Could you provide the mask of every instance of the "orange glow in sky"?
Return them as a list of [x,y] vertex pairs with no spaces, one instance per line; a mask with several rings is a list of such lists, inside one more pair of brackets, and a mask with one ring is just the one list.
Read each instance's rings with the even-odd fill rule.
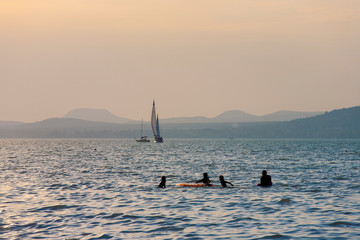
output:
[[104,108],[121,117],[149,120],[152,100],[155,99],[162,118],[170,117],[199,116],[213,117],[227,110],[241,110],[254,114],[261,115],[280,110],[307,111],[323,111],[360,105],[360,46],[360,1],[314,0],[293,1],[283,0],[247,0],[241,1],[201,0],[197,1],[177,0],[173,1],[147,0],[74,0],[51,1],[41,0],[2,0],[0,4],[0,120],[9,120],[30,122],[52,117],[60,117],[75,108]]

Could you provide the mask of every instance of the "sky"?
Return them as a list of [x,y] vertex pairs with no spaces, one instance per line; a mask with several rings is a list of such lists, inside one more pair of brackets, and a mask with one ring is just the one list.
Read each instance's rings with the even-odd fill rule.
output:
[[162,0],[0,0],[0,120],[31,122],[65,115],[68,111],[78,108],[106,109],[118,116],[138,120],[150,120],[152,101],[155,100],[160,118],[201,116],[214,117],[227,110],[241,110],[258,116],[282,110],[303,111],[326,111],[360,105],[360,0]]

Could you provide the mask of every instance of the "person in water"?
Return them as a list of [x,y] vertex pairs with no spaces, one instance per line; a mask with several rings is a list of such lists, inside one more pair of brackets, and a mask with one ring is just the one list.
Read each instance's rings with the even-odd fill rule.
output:
[[221,185],[223,186],[221,187],[227,187],[227,184],[230,184],[233,188],[234,186],[232,183],[225,181],[223,175],[220,175],[219,177]]
[[167,177],[163,176],[161,177],[161,181],[159,185],[159,188],[166,188],[166,178]]
[[265,170],[263,170],[262,173],[262,177],[260,178],[260,182],[259,186],[268,187],[266,186],[271,186],[272,184],[271,176],[269,175],[267,175],[267,171]]
[[201,182],[205,184],[206,185],[212,185],[210,183],[210,179],[208,178],[208,174],[207,173],[203,173],[203,179],[202,179],[198,181],[196,181],[196,183],[200,183]]

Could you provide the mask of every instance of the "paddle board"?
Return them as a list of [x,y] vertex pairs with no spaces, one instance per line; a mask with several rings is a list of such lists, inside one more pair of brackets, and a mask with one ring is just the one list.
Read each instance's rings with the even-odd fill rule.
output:
[[211,184],[209,185],[207,185],[203,183],[179,183],[181,184],[177,184],[177,186],[188,187],[204,187],[215,186]]

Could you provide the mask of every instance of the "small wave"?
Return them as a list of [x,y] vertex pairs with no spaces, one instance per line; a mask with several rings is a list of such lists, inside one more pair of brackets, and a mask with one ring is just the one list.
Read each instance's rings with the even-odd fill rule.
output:
[[141,216],[131,215],[123,215],[124,218],[135,219],[143,218]]
[[88,240],[92,240],[105,239],[110,239],[114,237],[112,236],[107,234],[103,234],[97,237],[88,238],[90,239]]
[[106,216],[102,217],[106,219],[111,219],[115,218],[119,216],[122,216],[124,214],[122,213],[113,213],[113,214]]
[[356,227],[360,226],[360,224],[356,223],[352,223],[343,221],[338,221],[334,222],[330,224],[329,225],[329,226],[336,227],[345,227],[358,226]]
[[279,211],[279,209],[277,209],[269,207],[263,207],[262,209],[264,213],[274,213]]
[[359,155],[360,157],[360,153],[355,151],[354,152],[350,152],[346,150],[344,154],[347,155]]
[[7,231],[11,229],[10,226],[0,226],[0,232],[5,231]]
[[213,167],[217,165],[214,163],[209,163],[211,164],[207,164],[204,166]]
[[178,231],[182,231],[186,228],[183,227],[169,226],[163,226],[165,227],[160,227],[149,231],[149,233],[163,232]]
[[321,209],[320,208],[312,207],[314,208],[310,208],[305,212],[312,212],[310,213],[317,212],[321,211]]
[[[62,190],[69,190],[74,189],[78,189],[81,187],[77,184],[68,184],[70,185],[65,184],[61,184],[61,185],[59,183],[58,187],[62,186],[60,187],[62,187]],[[55,188],[58,186],[55,185],[51,187]]]
[[271,235],[265,236],[261,238],[256,238],[259,239],[292,239],[292,237],[280,234],[275,234]]
[[56,183],[57,184],[53,184],[48,187],[50,189],[58,189],[65,186],[66,185],[62,184]]
[[[144,218],[147,220],[152,221],[167,218],[165,216],[161,215],[156,215],[152,216],[148,216]],[[183,218],[177,218],[182,221],[183,221]]]
[[257,221],[259,220],[249,217],[245,217],[247,218],[235,218],[232,220],[228,221],[228,223],[236,223],[242,221],[248,222],[251,221]]
[[292,202],[291,199],[287,198],[285,198],[281,199],[278,203],[283,204],[290,204]]
[[79,206],[60,205],[55,205],[51,206],[48,206],[44,207],[31,210],[31,212],[48,211],[54,211],[63,210],[65,209],[78,207]]
[[323,191],[320,189],[311,189],[313,190],[309,190],[309,192],[316,193]]
[[333,178],[336,180],[348,180],[348,177],[340,176],[338,177]]
[[34,223],[18,224],[17,225],[15,224],[10,227],[10,230],[17,231],[27,229],[32,229],[37,227],[38,225],[37,223],[33,222]]

